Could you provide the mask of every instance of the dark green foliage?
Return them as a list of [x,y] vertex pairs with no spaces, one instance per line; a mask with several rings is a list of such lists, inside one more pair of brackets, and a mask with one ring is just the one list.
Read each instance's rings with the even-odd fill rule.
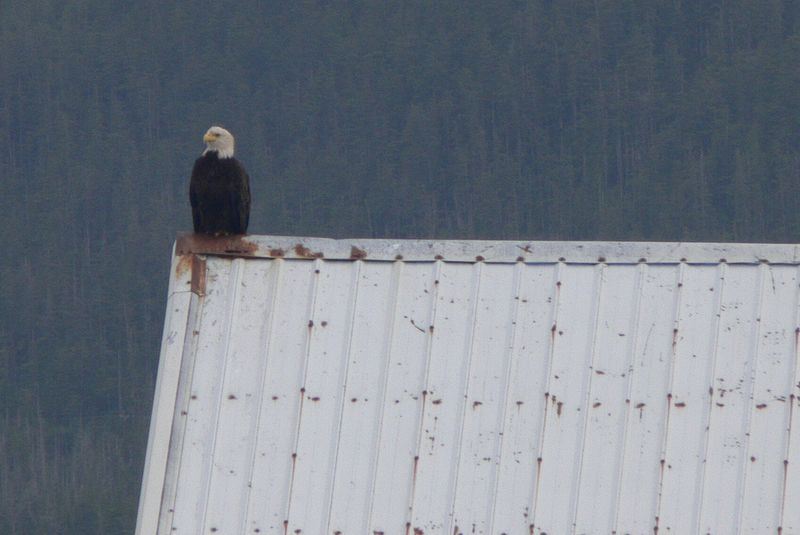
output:
[[0,490],[0,532],[10,534],[69,533],[132,533],[162,325],[170,246],[176,232],[191,229],[187,190],[192,162],[202,149],[202,134],[211,124],[222,124],[237,136],[237,156],[250,172],[253,195],[252,233],[328,236],[795,242],[800,234],[800,2],[794,0],[673,2],[592,0],[344,2],[211,2],[11,0],[0,3]]

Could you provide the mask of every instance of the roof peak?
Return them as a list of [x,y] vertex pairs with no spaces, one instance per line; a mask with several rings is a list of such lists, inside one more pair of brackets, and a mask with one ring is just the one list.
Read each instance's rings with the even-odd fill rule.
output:
[[212,237],[193,234],[180,234],[176,242],[176,254],[201,254],[266,258],[349,260],[432,262],[439,260],[450,262],[524,263],[637,264],[675,264],[683,262],[693,264],[756,264],[760,263],[800,265],[800,247],[796,244],[758,244],[736,243],[587,241],[489,240],[374,239],[334,239],[328,238],[255,235]]

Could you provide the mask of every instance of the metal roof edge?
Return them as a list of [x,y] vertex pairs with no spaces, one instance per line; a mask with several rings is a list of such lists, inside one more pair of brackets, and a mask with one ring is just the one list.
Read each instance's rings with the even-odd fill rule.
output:
[[192,307],[199,297],[191,289],[193,276],[194,256],[177,255],[177,250],[173,248],[166,308],[148,437],[136,522],[135,535],[153,534],[158,532],[165,481],[167,477],[167,464],[171,434],[175,413],[175,406],[180,377],[180,370],[187,338],[191,339],[189,320]]
[[200,254],[257,258],[267,258],[396,261],[429,261],[510,263],[514,262],[543,263],[565,262],[570,263],[692,263],[793,264],[800,264],[800,252],[797,244],[762,244],[740,243],[587,241],[522,241],[379,239],[344,239],[259,235],[222,236],[216,237],[187,233],[177,236],[175,250],[177,255]]

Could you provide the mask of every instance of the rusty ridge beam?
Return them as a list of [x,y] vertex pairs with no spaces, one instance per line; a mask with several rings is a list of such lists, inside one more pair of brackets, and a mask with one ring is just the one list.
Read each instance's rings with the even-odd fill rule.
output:
[[176,255],[202,254],[217,255],[244,256],[257,256],[254,254],[258,249],[258,245],[247,240],[247,236],[238,235],[213,236],[202,234],[181,234],[177,237],[175,249]]
[[195,254],[252,258],[321,259],[325,260],[430,262],[439,260],[447,262],[526,263],[609,264],[720,264],[749,264],[800,265],[800,247],[796,244],[698,243],[692,242],[508,241],[474,240],[344,239],[259,235],[212,236],[193,234],[179,234],[175,245],[176,255]]

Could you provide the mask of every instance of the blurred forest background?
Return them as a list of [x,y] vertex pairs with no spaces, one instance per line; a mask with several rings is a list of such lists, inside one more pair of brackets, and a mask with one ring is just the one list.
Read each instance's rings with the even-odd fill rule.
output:
[[190,165],[202,149],[202,134],[212,123],[228,127],[237,138],[237,155],[250,172],[254,197],[251,233],[345,237],[377,237],[800,242],[800,0],[681,0],[303,1],[281,2],[237,1],[3,0],[0,4],[0,468],[0,534],[126,534],[133,533],[163,319],[171,244],[177,232],[191,229],[187,192]]

